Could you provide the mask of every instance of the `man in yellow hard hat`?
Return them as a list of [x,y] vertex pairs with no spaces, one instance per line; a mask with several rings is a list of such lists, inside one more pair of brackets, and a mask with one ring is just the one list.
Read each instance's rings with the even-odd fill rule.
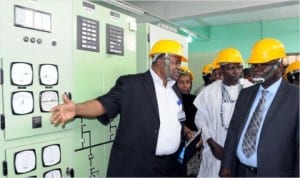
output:
[[233,116],[229,127],[225,145],[220,174],[223,177],[299,177],[299,88],[282,79],[282,73],[283,67],[282,60],[286,55],[284,46],[279,40],[272,38],[264,38],[254,44],[249,61],[254,74],[261,79],[261,83],[242,90],[238,98]]
[[223,75],[221,71],[220,66],[217,62],[217,58],[215,58],[212,63],[212,80],[214,81],[218,80],[222,80],[223,79]]
[[287,66],[286,70],[284,75],[289,82],[298,86],[300,85],[299,81],[300,77],[299,75],[300,71],[300,61],[296,61],[292,63]]
[[194,95],[198,95],[203,88],[204,87],[208,85],[213,82],[212,72],[213,68],[213,65],[211,64],[206,64],[202,69],[202,77],[204,82],[205,83],[201,85],[195,90]]
[[199,130],[202,128],[202,136],[204,147],[202,154],[202,160],[199,172],[197,177],[218,177],[219,170],[222,156],[224,143],[232,113],[239,93],[241,89],[252,85],[252,83],[247,80],[242,78],[243,60],[240,52],[234,48],[225,48],[219,52],[215,60],[216,64],[220,66],[220,70],[223,75],[223,79],[215,81],[209,85],[203,88],[194,101],[197,111],[195,119],[195,123]]
[[243,78],[247,79],[248,80],[253,83],[254,83],[252,79],[252,72],[250,68],[244,68],[243,71]]
[[182,123],[185,117],[183,110],[180,92],[175,84],[178,77],[181,61],[187,61],[187,59],[183,54],[182,45],[176,41],[172,40],[159,40],[153,46],[149,54],[152,59],[152,65],[150,70],[144,73],[122,76],[117,79],[116,83],[109,92],[92,100],[76,104],[64,95],[63,98],[64,103],[53,108],[51,120],[52,124],[65,124],[73,120],[75,116],[80,116],[94,118],[101,116],[106,116],[109,118],[115,118],[119,113],[120,119],[114,142],[112,146],[107,173],[107,177],[159,177],[166,176],[170,177],[177,176],[181,176],[178,172],[177,152],[181,143],[181,137]]

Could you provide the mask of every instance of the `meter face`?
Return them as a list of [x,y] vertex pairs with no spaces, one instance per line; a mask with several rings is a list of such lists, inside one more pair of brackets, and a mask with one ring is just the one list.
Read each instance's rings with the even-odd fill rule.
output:
[[41,64],[40,67],[39,74],[40,80],[40,84],[43,85],[48,86],[52,86],[58,84],[58,69],[57,65],[51,64]]
[[61,171],[60,169],[53,169],[55,170],[51,170],[44,173],[44,178],[62,178]]
[[15,153],[14,164],[16,174],[21,174],[29,172],[35,169],[36,167],[36,155],[34,150],[33,149],[31,150],[25,150]]
[[42,157],[43,165],[46,167],[58,164],[59,162],[60,164],[61,156],[60,146],[56,144],[55,145],[51,145],[45,146],[42,150]]
[[18,92],[13,92],[12,94],[11,101],[12,113],[16,115],[22,115],[32,113],[34,110],[34,102],[33,93],[30,91],[22,91]]
[[21,62],[16,62],[11,64],[11,81],[12,85],[21,86],[27,86],[32,85],[33,79],[33,71],[32,64]]
[[53,107],[58,105],[59,99],[58,95],[58,91],[50,90],[46,91],[44,91],[40,92],[40,108],[42,112],[49,112]]

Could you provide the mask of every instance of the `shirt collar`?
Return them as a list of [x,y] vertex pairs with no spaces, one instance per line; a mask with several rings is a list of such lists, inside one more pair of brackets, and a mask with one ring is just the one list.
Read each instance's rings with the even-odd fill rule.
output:
[[276,94],[277,91],[279,87],[282,80],[282,78],[280,78],[280,79],[276,81],[276,82],[271,85],[266,89],[263,88],[261,84],[259,89],[260,91],[263,90],[267,90],[269,93]]
[[[154,72],[152,68],[150,68],[150,72],[153,80],[155,84],[156,83],[162,85],[163,85],[163,80]],[[176,81],[172,79],[168,79],[167,86],[168,87],[173,87],[173,86],[176,82]]]

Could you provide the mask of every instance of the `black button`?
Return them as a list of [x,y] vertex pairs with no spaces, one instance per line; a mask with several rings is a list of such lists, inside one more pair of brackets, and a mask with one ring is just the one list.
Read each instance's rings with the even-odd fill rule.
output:
[[56,46],[57,44],[57,42],[56,41],[52,41],[52,46]]
[[35,38],[33,36],[30,40],[31,43],[35,43]]
[[29,37],[27,36],[26,35],[23,39],[24,42],[28,42],[29,41]]
[[33,130],[35,128],[41,128],[42,127],[42,123],[41,116],[34,116],[36,117],[32,117],[32,126]]
[[42,43],[42,39],[38,38],[37,41],[38,44],[41,44]]

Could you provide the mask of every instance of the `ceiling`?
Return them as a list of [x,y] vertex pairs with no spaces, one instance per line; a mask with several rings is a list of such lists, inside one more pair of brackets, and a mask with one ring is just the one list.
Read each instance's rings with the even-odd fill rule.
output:
[[[296,17],[300,17],[300,0],[227,0],[202,0],[186,1],[182,0],[172,1],[167,0],[161,1],[131,0],[123,1],[117,0],[105,0],[110,2],[115,1],[130,7],[129,9],[136,18],[138,22],[147,22],[151,23],[157,21],[168,22],[178,27],[183,27],[187,29],[191,29],[199,27],[212,26],[237,23],[253,22],[287,18]],[[143,12],[142,14],[135,12],[130,9],[136,9]],[[128,7],[123,9],[128,11]]]

